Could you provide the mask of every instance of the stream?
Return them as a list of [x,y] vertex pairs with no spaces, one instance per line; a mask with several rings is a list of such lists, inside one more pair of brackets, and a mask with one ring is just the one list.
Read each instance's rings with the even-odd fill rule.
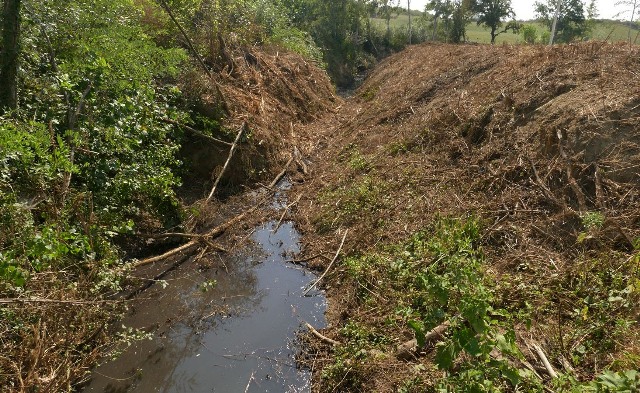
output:
[[[314,290],[304,297],[302,292],[316,278],[310,271],[285,261],[300,251],[299,236],[292,222],[283,222],[276,230],[276,222],[272,221],[255,228],[251,238],[254,244],[246,249],[219,256],[208,264],[185,263],[140,295],[123,321],[123,331],[132,344],[112,360],[106,361],[94,370],[84,392],[116,393],[139,392],[310,392],[310,372],[296,366],[296,355],[301,351],[296,337],[304,321],[321,329],[326,323],[324,316],[326,301],[322,292]],[[283,195],[276,195],[273,206],[281,210],[287,205]]]

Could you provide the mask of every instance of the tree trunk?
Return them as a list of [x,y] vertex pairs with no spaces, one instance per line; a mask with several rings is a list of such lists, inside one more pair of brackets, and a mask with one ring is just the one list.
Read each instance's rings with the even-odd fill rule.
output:
[[561,8],[561,4],[562,0],[556,0],[556,9],[554,18],[552,28],[549,44],[549,45],[553,45],[555,38],[558,20]]
[[495,39],[497,35],[496,32],[497,28],[494,26],[492,26],[491,29],[491,43],[492,45],[495,44]]
[[2,44],[2,50],[0,53],[0,114],[5,110],[14,110],[17,106],[17,75],[18,69],[19,47],[20,13],[21,0],[4,0],[3,5]]
[[638,5],[638,0],[634,0],[632,10],[629,24],[628,35],[628,41],[630,45],[631,43],[631,36],[634,19]]
[[438,18],[438,13],[434,14],[433,30],[432,35],[432,41],[435,41],[437,32]]
[[409,31],[408,42],[410,46],[412,43],[412,34],[411,17],[410,0],[407,0],[407,2],[408,8],[407,6],[408,16]]

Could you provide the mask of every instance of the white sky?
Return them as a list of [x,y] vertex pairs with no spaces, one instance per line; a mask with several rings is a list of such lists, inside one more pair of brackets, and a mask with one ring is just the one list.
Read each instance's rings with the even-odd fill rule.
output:
[[[528,20],[534,18],[534,6],[535,0],[512,0],[512,6],[516,14],[516,18],[520,20]],[[617,0],[596,0],[599,16],[599,18],[606,19],[612,19],[623,9],[615,6]],[[425,5],[429,0],[411,0],[411,9],[423,10]],[[401,5],[407,6],[407,0],[401,0]],[[582,2],[589,4],[589,0],[588,0]]]

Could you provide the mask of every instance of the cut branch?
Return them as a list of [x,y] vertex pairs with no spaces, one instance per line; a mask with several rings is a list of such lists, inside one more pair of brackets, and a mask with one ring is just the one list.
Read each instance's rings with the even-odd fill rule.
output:
[[172,119],[164,118],[160,120],[165,123],[174,125],[178,127],[182,128],[188,132],[199,137],[216,143],[221,144],[228,146],[232,146],[233,144],[211,136],[204,133],[193,128],[189,126],[178,122]]
[[348,230],[345,230],[345,232],[339,247],[334,257],[331,261],[322,275],[310,286],[303,292],[303,296],[306,296],[308,292],[316,286],[326,275],[333,265],[337,259],[344,244],[346,237],[348,233]]
[[314,328],[313,326],[306,322],[304,322],[305,325],[309,330],[312,334],[324,342],[333,345],[333,346],[337,346],[341,344],[340,342],[327,337],[323,335]]
[[558,377],[558,373],[554,370],[549,361],[543,350],[538,344],[534,343],[532,346],[536,352],[550,376],[554,379]]
[[239,142],[243,134],[248,127],[246,122],[245,122],[238,133],[232,145],[230,150],[226,161],[219,175],[216,179],[212,188],[206,200],[205,199],[205,204],[209,202],[213,196],[220,181],[228,167],[231,160],[233,156]]

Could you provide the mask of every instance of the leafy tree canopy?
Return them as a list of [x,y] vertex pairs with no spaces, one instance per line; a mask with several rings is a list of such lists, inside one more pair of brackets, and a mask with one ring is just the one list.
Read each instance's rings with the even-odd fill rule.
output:
[[538,19],[548,26],[551,31],[552,27],[557,5],[557,1],[560,1],[560,10],[557,23],[556,32],[557,42],[569,42],[586,36],[589,32],[589,27],[585,16],[584,3],[580,0],[548,0],[544,3],[540,2],[535,2],[535,11]]

